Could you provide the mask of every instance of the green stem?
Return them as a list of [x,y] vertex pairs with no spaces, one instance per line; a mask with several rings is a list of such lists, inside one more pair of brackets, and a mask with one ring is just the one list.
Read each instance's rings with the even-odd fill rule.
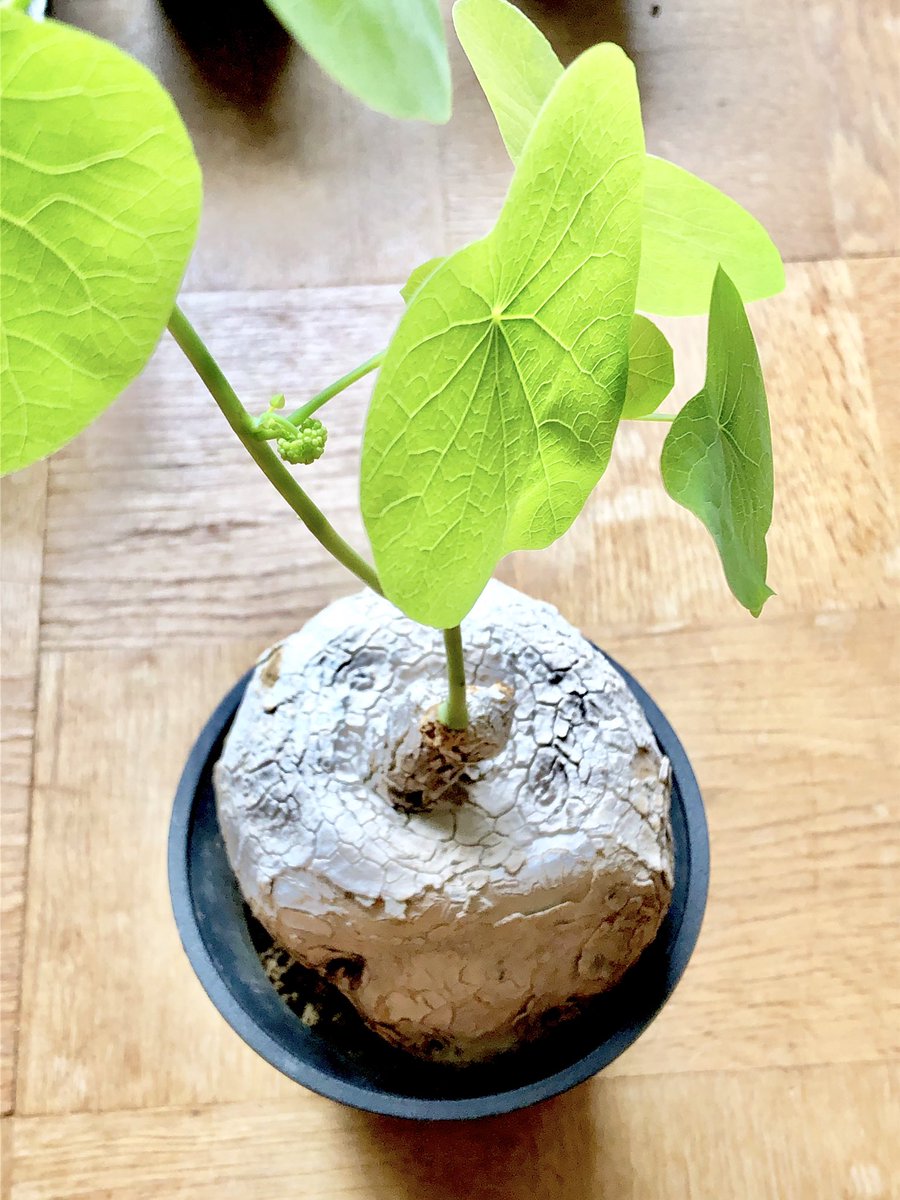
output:
[[464,660],[460,627],[456,626],[443,631],[447,662],[447,671],[449,688],[447,698],[439,708],[439,720],[449,728],[459,730],[467,728],[469,721],[466,692],[466,681]]
[[243,405],[215,360],[180,308],[175,305],[168,324],[169,331],[188,359],[248,452],[266,476],[319,542],[332,556],[372,589],[381,594],[380,584],[376,572],[337,532],[297,482],[268,443],[260,440],[254,434],[255,422]]
[[653,413],[632,419],[644,421],[673,422],[677,414],[661,413]]
[[380,366],[383,361],[386,351],[382,350],[325,388],[305,404],[290,414],[286,414],[285,419],[296,425],[300,425],[303,421],[311,416],[329,400],[355,382]]

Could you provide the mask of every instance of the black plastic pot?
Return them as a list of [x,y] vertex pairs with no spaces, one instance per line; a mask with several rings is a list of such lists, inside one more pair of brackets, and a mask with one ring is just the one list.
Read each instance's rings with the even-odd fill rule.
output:
[[629,674],[615,663],[633,691],[673,769],[672,818],[675,846],[675,885],[671,907],[656,939],[616,988],[589,1003],[582,1014],[546,1033],[540,1040],[495,1058],[489,1064],[458,1067],[425,1063],[387,1044],[357,1021],[348,1041],[304,1024],[282,1000],[263,971],[257,953],[261,930],[245,906],[228,863],[217,820],[210,774],[251,674],[245,675],[220,703],[193,747],[178,787],[169,834],[169,882],[175,916],[184,948],[207,994],[235,1031],[260,1055],[289,1078],[343,1104],[378,1113],[427,1120],[469,1119],[510,1112],[559,1094],[600,1071],[632,1044],[658,1013],[680,979],[696,943],[706,902],[709,872],[708,833],[700,791],[682,745],[661,711]]

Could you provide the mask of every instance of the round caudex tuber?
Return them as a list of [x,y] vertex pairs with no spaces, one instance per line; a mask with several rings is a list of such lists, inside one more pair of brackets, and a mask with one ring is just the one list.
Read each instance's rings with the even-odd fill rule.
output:
[[442,634],[413,623],[370,591],[339,600],[261,658],[214,772],[219,818],[232,868],[255,915],[293,956],[338,984],[368,1024],[390,1041],[424,1057],[448,1061],[478,1061],[510,1047],[614,984],[655,936],[670,902],[673,872],[669,768],[634,697],[606,659],[554,609],[493,581],[463,626],[469,684],[470,728],[450,731],[436,719],[445,688]]

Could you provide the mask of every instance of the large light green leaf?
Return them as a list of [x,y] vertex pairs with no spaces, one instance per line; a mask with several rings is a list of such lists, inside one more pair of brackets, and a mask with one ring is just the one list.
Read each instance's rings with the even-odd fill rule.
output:
[[[713,275],[720,262],[729,273],[747,302],[775,294],[784,288],[784,269],[777,250],[761,224],[733,200],[705,181],[658,157],[648,156],[645,177],[641,267],[636,307],[648,312],[673,316],[707,313]],[[459,0],[453,11],[457,32],[494,113],[511,158],[516,162],[529,127],[563,68],[543,34],[522,13],[505,0]]]
[[654,412],[673,388],[675,380],[673,352],[669,342],[658,328],[644,316],[635,313],[630,329],[628,382],[622,417],[632,419],[643,417]]
[[568,528],[607,464],[626,388],[628,343],[639,263],[639,216],[644,153],[634,67],[617,47],[604,45],[581,55],[556,85],[530,135],[496,226],[488,236],[453,255],[416,291],[392,341],[376,385],[365,434],[362,464],[362,509],[385,593],[413,618],[435,626],[454,626],[470,610],[500,557],[514,549],[546,546]]
[[663,159],[649,155],[646,173],[641,271],[638,288],[638,307],[653,313],[676,316],[706,313],[716,269],[721,263],[746,303],[781,292],[785,284],[784,268],[779,253],[762,225],[734,200],[696,176]]
[[0,218],[0,402],[2,406],[2,471],[17,469],[57,449],[94,419],[144,366],[166,324],[195,237],[200,205],[200,174],[187,133],[169,96],[147,70],[110,44],[55,22],[36,23],[11,11],[0,12],[3,54],[0,81],[0,134],[3,164],[2,211]]
[[266,0],[272,10],[303,47],[336,82],[372,108],[395,117],[443,123],[449,118],[451,109],[450,70],[438,0]]
[[710,307],[705,387],[678,413],[664,442],[660,464],[664,484],[671,497],[698,516],[715,540],[729,585],[736,598],[756,617],[772,592],[766,583],[767,558],[766,535],[771,524],[773,496],[773,469],[769,421],[764,382],[753,336],[738,290],[721,267],[715,276]]
[[453,20],[458,37],[493,110],[502,137],[513,162],[518,161],[537,114],[564,69],[550,44],[538,29],[518,8],[504,0],[458,0],[453,9]]
[[446,256],[438,256],[427,261],[414,268],[400,292],[404,300],[408,304],[419,289],[441,264],[446,261]]

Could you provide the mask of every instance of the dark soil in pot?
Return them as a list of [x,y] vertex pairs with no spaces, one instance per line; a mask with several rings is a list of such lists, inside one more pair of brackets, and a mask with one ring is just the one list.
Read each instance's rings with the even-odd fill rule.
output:
[[342,1103],[378,1113],[422,1119],[466,1119],[513,1111],[563,1092],[601,1070],[633,1043],[663,1006],[682,975],[696,942],[706,901],[709,869],[708,835],[701,796],[682,745],[659,709],[627,672],[619,668],[640,703],[673,773],[671,814],[675,851],[675,883],[671,907],[655,940],[614,989],[584,1004],[577,1016],[555,1021],[561,1014],[549,1014],[542,1037],[485,1063],[460,1066],[424,1062],[388,1044],[368,1029],[339,991],[273,948],[271,937],[253,918],[240,895],[218,827],[211,772],[250,675],[243,678],[216,709],[192,750],[178,789],[170,827],[169,872],[173,907],[184,947],[207,993],[238,1034],[272,1065],[297,1082]]

